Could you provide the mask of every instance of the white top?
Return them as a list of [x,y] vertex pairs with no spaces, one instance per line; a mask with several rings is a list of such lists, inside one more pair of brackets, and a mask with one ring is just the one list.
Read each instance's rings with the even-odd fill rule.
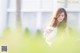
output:
[[55,41],[55,36],[57,33],[57,28],[52,27],[48,27],[46,31],[44,33],[44,37],[48,45],[51,46],[52,42]]

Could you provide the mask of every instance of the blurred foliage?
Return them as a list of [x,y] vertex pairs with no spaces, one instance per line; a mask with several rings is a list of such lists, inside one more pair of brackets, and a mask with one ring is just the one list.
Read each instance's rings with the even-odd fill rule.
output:
[[[53,42],[52,46],[48,46],[46,42],[45,43],[45,39],[44,39],[41,31],[39,30],[37,30],[35,34],[32,34],[27,27],[25,30],[26,31],[20,32],[22,31],[11,31],[10,28],[7,28],[7,29],[3,35],[3,37],[0,37],[0,45],[7,45],[8,47],[8,53],[80,53],[80,35],[79,37],[80,34],[76,33],[78,32],[76,31],[71,30],[70,33],[73,34],[68,37],[61,37],[63,38],[59,37],[58,36],[59,40],[58,38],[55,42]],[[35,35],[33,39],[32,36],[34,35]]]
[[30,32],[28,28],[27,28],[22,32],[26,35],[30,35]]

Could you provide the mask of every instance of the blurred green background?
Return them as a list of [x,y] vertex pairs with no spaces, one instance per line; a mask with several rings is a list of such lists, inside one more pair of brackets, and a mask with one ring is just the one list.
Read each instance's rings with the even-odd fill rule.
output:
[[0,45],[7,45],[8,49],[8,53],[80,53],[80,37],[78,35],[80,34],[76,35],[72,36],[74,35],[72,35],[68,37],[63,37],[61,38],[62,37],[57,37],[57,40],[54,42],[53,42],[52,46],[49,46],[45,41],[45,39],[44,39],[42,34],[40,30],[37,30],[35,34],[33,34],[27,29],[24,31],[23,32],[19,30],[12,31],[8,28],[5,32],[3,36],[1,37],[0,38]]

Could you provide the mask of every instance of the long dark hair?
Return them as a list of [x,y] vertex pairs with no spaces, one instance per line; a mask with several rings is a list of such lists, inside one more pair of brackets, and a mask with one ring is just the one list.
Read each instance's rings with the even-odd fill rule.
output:
[[[60,29],[65,29],[67,25],[67,13],[65,9],[64,8],[60,8],[57,10],[56,17],[55,15],[54,20],[55,20],[52,26],[55,27],[62,28]],[[63,21],[58,24],[58,20],[56,19],[61,15],[59,14],[64,13],[65,17],[64,17]]]

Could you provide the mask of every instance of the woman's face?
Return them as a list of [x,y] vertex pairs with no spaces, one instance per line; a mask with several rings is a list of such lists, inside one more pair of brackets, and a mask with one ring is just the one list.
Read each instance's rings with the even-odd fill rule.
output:
[[65,16],[64,12],[60,13],[60,14],[58,18],[57,17],[58,22],[62,22]]

